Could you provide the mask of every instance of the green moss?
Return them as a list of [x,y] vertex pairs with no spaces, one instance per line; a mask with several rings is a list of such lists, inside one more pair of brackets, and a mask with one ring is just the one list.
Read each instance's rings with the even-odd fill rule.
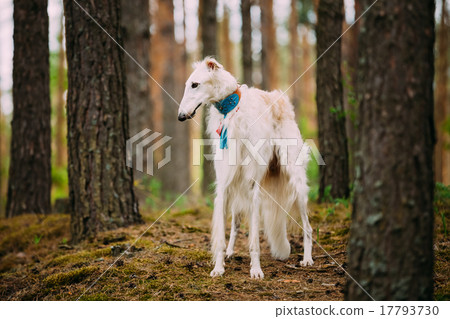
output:
[[211,257],[210,253],[204,250],[194,249],[188,249],[173,247],[166,245],[162,245],[164,246],[159,247],[157,251],[160,253],[172,255],[177,256],[184,256],[195,261],[203,261],[211,259]]
[[195,249],[197,250],[184,250],[183,254],[187,257],[196,261],[203,261],[210,260],[211,258],[211,254],[208,252],[204,250],[199,250]]
[[82,281],[96,271],[98,267],[86,267],[63,273],[59,273],[51,275],[45,278],[43,282],[48,287],[64,286],[70,284],[78,283]]
[[30,246],[35,246],[36,244],[34,240],[37,237],[41,238],[38,244],[42,244],[56,238],[61,237],[69,231],[69,226],[70,216],[59,214],[45,216],[45,218],[41,220],[35,215],[23,215],[6,220],[2,220],[1,228],[8,229],[8,232],[0,232],[0,257],[8,253],[8,252],[19,251],[23,251]]
[[348,234],[350,229],[348,228],[342,228],[344,229],[340,229],[335,232],[337,236],[344,236]]
[[112,255],[111,254],[111,248],[104,248],[99,250],[91,251],[86,251],[73,254],[60,256],[55,258],[49,262],[48,267],[61,266],[65,266],[71,264],[76,264],[82,262],[87,262],[85,261],[91,262],[98,258]]
[[194,209],[190,209],[182,210],[178,212],[173,213],[172,216],[175,217],[179,217],[189,215],[194,215],[194,216],[199,214],[200,212],[200,210],[196,208]]

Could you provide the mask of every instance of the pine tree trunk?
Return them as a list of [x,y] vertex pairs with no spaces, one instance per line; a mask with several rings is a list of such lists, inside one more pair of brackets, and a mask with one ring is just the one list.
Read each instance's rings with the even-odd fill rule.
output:
[[144,129],[150,127],[151,115],[150,78],[146,73],[150,73],[150,59],[149,55],[150,45],[150,17],[149,0],[121,0],[122,12],[122,30],[124,46],[125,50],[139,63],[139,65],[129,57],[126,57],[125,62],[127,81],[127,93],[129,104],[129,115],[130,137]]
[[[358,81],[357,80],[358,54],[358,42],[360,26],[360,21],[357,21],[342,38],[342,57],[343,63],[342,67],[343,71],[344,85],[343,89],[344,107],[346,114],[346,129],[349,158],[349,178],[352,184],[355,178],[354,165],[354,156],[356,148],[356,125],[357,111],[356,94]],[[362,15],[361,9],[360,0],[355,0],[355,20]],[[347,30],[350,26],[344,21],[344,29]]]
[[442,12],[440,24],[438,31],[437,52],[436,83],[435,98],[436,96],[435,111],[435,120],[437,132],[437,142],[435,147],[434,160],[435,178],[436,182],[450,182],[450,168],[446,165],[446,153],[445,142],[446,135],[443,128],[447,116],[446,111],[446,105],[448,102],[447,87],[448,77],[447,79],[448,67],[448,28],[446,24],[447,16],[446,1],[442,0]]
[[50,115],[51,111],[49,91],[49,61],[47,0],[14,0],[14,50],[13,73],[13,101],[14,107],[12,125],[11,150],[7,204],[7,217],[12,217],[24,213],[47,214],[51,212],[50,201],[51,179],[51,140]]
[[222,21],[220,25],[220,35],[221,33],[220,40],[221,49],[220,47],[221,57],[221,61],[225,69],[229,71],[230,73],[234,74],[233,55],[233,45],[230,39],[230,28],[229,24],[230,14],[230,10],[227,5],[222,6],[224,11]]
[[[203,44],[202,53],[203,57],[210,56],[215,56],[217,53],[217,45],[216,41],[217,35],[216,8],[217,4],[217,0],[200,0],[199,9],[201,36],[202,46]],[[211,193],[211,186],[215,179],[214,167],[212,162],[204,159],[202,163],[203,178],[202,179],[202,190],[203,194]],[[206,122],[207,111],[204,109],[202,113],[202,138],[208,140],[209,136],[206,132],[207,123]],[[211,153],[211,147],[205,147],[205,153]]]
[[[346,198],[349,194],[348,156],[345,126],[345,115],[343,107],[343,94],[341,70],[341,41],[337,41],[317,62],[317,105],[319,148],[326,164],[320,167],[320,176],[319,199],[323,200],[327,192],[327,188],[331,187],[329,195],[334,198]],[[343,0],[320,0],[318,10],[317,39],[317,56],[319,57],[341,36],[343,19]]]
[[[76,3],[70,0],[64,0],[64,6],[66,21],[66,37],[68,68],[68,97],[67,101],[69,169],[69,186],[72,240],[77,242],[85,238],[95,236],[97,232],[141,222],[138,206],[133,189],[133,179],[132,170],[126,166],[126,141],[128,137],[128,104],[126,92],[126,77],[124,69],[124,54],[118,45],[108,37]],[[120,0],[99,0],[94,3],[90,1],[79,1],[80,5],[95,18],[98,23],[119,43],[123,43],[120,33]]]
[[59,51],[58,54],[58,70],[57,79],[56,116],[55,139],[56,153],[55,155],[56,159],[55,163],[57,167],[64,167],[66,163],[66,157],[67,151],[65,145],[65,113],[65,104],[64,93],[66,89],[65,84],[66,84],[65,73],[66,75],[65,64],[65,54],[63,44],[63,15],[61,15],[60,28],[60,32],[58,36]]
[[300,60],[299,52],[298,29],[297,31],[298,23],[298,15],[297,0],[291,0],[291,11],[290,15],[289,22],[290,44],[289,42],[290,57],[291,61],[289,70],[290,82],[292,86],[290,90],[291,97],[291,101],[294,106],[295,112],[298,119],[299,109],[299,84],[297,80],[300,75],[299,68],[299,58]]
[[316,66],[314,63],[312,52],[313,49],[311,44],[308,39],[310,30],[306,25],[301,32],[301,41],[300,45],[301,49],[301,59],[300,68],[302,73],[310,67],[312,68],[299,79],[300,99],[300,109],[297,115],[298,117],[306,119],[309,127],[317,127],[317,110],[315,97],[316,85],[314,77]]
[[[431,300],[433,296],[433,156],[435,137],[433,120],[434,32],[434,0],[411,0],[406,2],[400,1],[380,0],[365,15],[361,24],[359,78],[365,80],[359,82],[359,140],[356,172],[355,199],[349,247],[349,272],[375,300]],[[366,300],[370,299],[357,284],[349,279],[346,300]],[[363,10],[368,7],[373,1],[363,0]]]
[[263,90],[272,90],[277,89],[278,76],[277,67],[278,65],[276,47],[276,38],[273,11],[273,0],[260,0],[261,16],[261,27],[262,41],[261,58],[262,80],[261,86]]
[[[171,147],[171,161],[166,165],[157,171],[155,176],[161,179],[163,191],[174,194],[178,194],[184,192],[190,184],[190,171],[189,166],[190,162],[189,131],[189,126],[179,122],[176,115],[178,106],[166,93],[160,92],[163,105],[163,134],[173,138],[169,143]],[[161,38],[159,50],[165,55],[160,60],[162,70],[161,79],[161,84],[166,91],[173,95],[177,101],[181,101],[180,91],[176,85],[176,66],[183,57],[175,55],[177,50],[177,46],[174,35],[174,7],[172,1],[162,0],[158,2],[158,15],[156,18],[157,27]]]
[[242,55],[243,67],[243,82],[250,87],[253,85],[252,75],[253,71],[252,48],[251,46],[252,40],[251,9],[252,0],[242,0],[241,3],[242,27]]

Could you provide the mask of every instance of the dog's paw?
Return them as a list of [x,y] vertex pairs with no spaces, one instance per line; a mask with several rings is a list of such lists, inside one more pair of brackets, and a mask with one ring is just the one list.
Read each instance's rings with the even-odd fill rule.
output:
[[252,279],[263,279],[264,277],[264,275],[261,268],[251,268],[250,272],[251,278]]
[[227,259],[231,258],[234,254],[234,250],[232,249],[227,249],[226,252],[226,257]]
[[215,277],[222,276],[223,275],[225,271],[223,267],[216,267],[211,271],[210,275],[211,277]]
[[311,259],[313,258],[307,258],[309,259],[305,259],[300,262],[300,265],[304,267],[306,266],[310,266],[314,264],[313,260]]

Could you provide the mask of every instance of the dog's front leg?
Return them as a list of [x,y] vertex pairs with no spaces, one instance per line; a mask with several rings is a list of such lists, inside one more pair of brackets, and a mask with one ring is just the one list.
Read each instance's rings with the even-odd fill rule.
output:
[[251,260],[251,268],[250,272],[251,278],[256,279],[260,279],[265,278],[261,268],[260,263],[260,249],[259,236],[260,214],[260,192],[259,185],[255,182],[254,188],[254,192],[252,208],[250,220],[249,235],[249,248]]
[[240,224],[240,217],[239,213],[237,213],[233,212],[231,226],[230,237],[228,245],[226,252],[226,256],[227,258],[231,258],[233,256],[234,252],[234,247],[236,238],[239,230]]
[[219,276],[223,275],[224,271],[224,252],[226,247],[225,234],[225,223],[224,200],[224,193],[222,190],[218,189],[216,198],[214,204],[214,209],[212,223],[212,230],[211,243],[213,258],[215,264],[214,268],[210,274],[212,278],[213,277]]

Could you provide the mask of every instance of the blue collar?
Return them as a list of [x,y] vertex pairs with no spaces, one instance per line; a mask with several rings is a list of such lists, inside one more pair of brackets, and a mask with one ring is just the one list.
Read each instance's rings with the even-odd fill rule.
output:
[[224,99],[218,102],[215,102],[214,105],[218,111],[226,117],[228,113],[235,109],[238,104],[240,100],[241,94],[241,93],[238,87],[235,91]]
[[[239,103],[241,97],[241,93],[238,87],[232,94],[228,96],[224,99],[218,102],[215,102],[214,105],[219,112],[224,115],[224,118],[226,118],[227,114],[236,108]],[[224,148],[228,149],[227,140],[227,127],[223,127],[223,123],[222,121],[219,127],[216,132],[220,135],[220,149],[224,149]]]

